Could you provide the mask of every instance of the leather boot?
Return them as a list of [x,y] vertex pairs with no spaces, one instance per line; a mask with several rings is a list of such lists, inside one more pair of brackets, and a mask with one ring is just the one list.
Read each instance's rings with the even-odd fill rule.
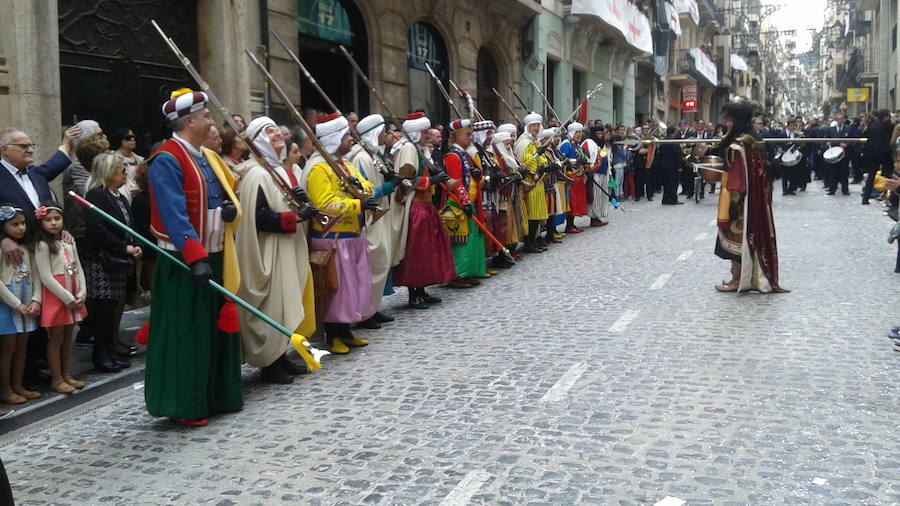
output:
[[278,365],[277,362],[261,369],[261,379],[266,382],[278,384],[291,384],[294,378]]

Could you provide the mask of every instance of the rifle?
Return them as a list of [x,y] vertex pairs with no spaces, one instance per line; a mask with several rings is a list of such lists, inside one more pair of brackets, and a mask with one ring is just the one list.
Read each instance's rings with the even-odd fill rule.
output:
[[[315,79],[302,63],[297,56],[273,30],[269,31],[288,54],[307,79],[334,112],[343,115],[341,111],[319,85]],[[380,152],[372,152],[355,129],[351,128],[350,133],[363,150],[370,156],[375,164],[377,170],[386,176],[389,177],[393,171],[391,166]]]
[[[307,202],[299,202],[293,195],[289,186],[263,156],[259,150],[240,128],[234,120],[229,111],[213,92],[208,84],[172,39],[167,36],[155,20],[150,20],[152,24],[183,66],[206,95],[209,101],[224,116],[225,120],[231,129],[237,132],[239,137],[245,142],[257,161],[270,175],[287,203],[293,206],[299,210],[312,205]],[[338,221],[327,215],[320,210],[317,218],[320,225],[327,229],[333,228]]]
[[[602,89],[604,83],[600,82],[586,94],[585,100],[589,100]],[[562,129],[564,125],[573,119],[576,114],[578,114],[581,108],[580,105],[566,118],[565,122],[561,122],[558,128]],[[543,142],[534,156],[537,156],[544,151],[552,140],[552,136]],[[563,129],[562,138],[566,137],[565,131]]]
[[[493,156],[488,156],[483,145],[473,139],[473,143],[475,146],[482,161],[482,165],[490,172],[489,176],[493,179],[500,171],[500,169],[494,161]],[[464,89],[459,88],[454,82],[453,80],[449,80],[449,83],[460,96],[461,98],[465,100],[471,109],[475,117],[481,121],[485,120],[484,116],[478,111],[470,94]]]
[[[312,129],[293,105],[284,91],[264,66],[260,63],[255,54],[245,49],[246,54],[281,100],[290,113],[293,119],[304,131],[311,141],[316,149],[323,157],[327,164],[339,178],[344,189],[357,199],[364,200],[372,195],[364,191],[361,183],[347,171],[343,165],[337,162],[323,146]],[[377,208],[372,213],[372,223],[376,222],[387,211]]]
[[537,86],[533,80],[531,82],[532,87],[536,90],[541,97],[545,105],[553,115],[561,127],[563,127],[565,123],[560,122],[560,118],[552,106],[543,92]]
[[[485,226],[475,215],[469,217],[481,230],[498,248],[510,261],[514,262],[510,252]],[[445,99],[454,110],[459,118],[463,117],[453,101],[450,97],[446,89],[431,68],[427,62],[425,65]],[[446,186],[442,182],[442,187],[446,190],[448,194],[458,205],[463,206],[462,202],[458,198],[452,191],[447,190]],[[482,155],[484,160],[487,155]],[[480,149],[479,154],[484,152]]]
[[522,99],[518,93],[512,86],[508,86],[510,90],[513,94],[523,109],[523,110],[528,111],[532,109],[528,107],[527,107]]
[[501,102],[509,112],[516,123],[520,127],[524,128],[524,124],[522,122],[515,113],[512,108],[505,99],[496,89],[492,87],[492,92],[498,97]]
[[[257,317],[287,337],[311,370],[320,369],[319,358],[330,353],[330,352],[313,348],[309,342],[304,336],[292,332],[255,307],[251,305],[212,279],[208,279],[208,284],[212,289]],[[184,270],[191,271],[189,267],[170,253],[127,226],[71,190],[68,194],[75,202],[101,217],[105,221],[128,234],[162,257],[176,265]]]

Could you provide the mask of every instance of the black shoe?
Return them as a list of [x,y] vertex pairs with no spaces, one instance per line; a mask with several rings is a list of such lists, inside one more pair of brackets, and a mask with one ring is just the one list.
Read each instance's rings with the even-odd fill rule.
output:
[[803,192],[807,191],[806,190],[806,185],[804,185],[800,187],[800,191]]
[[891,327],[891,332],[894,333],[900,333],[900,327],[893,327],[892,329]]
[[294,376],[308,374],[309,372],[305,365],[302,366],[295,363],[289,359],[284,354],[273,363],[289,374]]
[[437,304],[442,302],[442,299],[425,293],[423,299],[423,301],[427,304]]
[[380,329],[381,325],[373,317],[363,321],[356,324],[357,328],[374,329]]
[[544,252],[544,250],[539,248],[538,247],[534,245],[529,244],[525,246],[524,251],[526,253],[540,253]]
[[835,192],[829,191],[825,194],[833,196],[834,194],[835,196]]
[[648,202],[653,201],[653,197],[651,196],[647,196],[647,198],[646,198]]
[[869,201],[868,199],[864,199],[861,203],[863,205],[870,205]]
[[847,196],[851,195],[850,194],[849,190],[843,190],[842,193],[842,195]]
[[96,359],[93,361],[94,365],[94,370],[105,373],[116,373],[121,372],[123,368],[118,364],[109,359],[105,360],[100,360]]
[[263,368],[262,367],[260,376],[262,380],[269,383],[284,384],[291,384],[293,381],[293,377],[283,369],[274,363],[273,364]]
[[392,322],[396,319],[389,315],[383,313],[378,310],[372,317],[376,322],[383,323]]
[[793,191],[787,191],[789,192],[785,192],[781,195],[786,196],[792,196],[797,194]]

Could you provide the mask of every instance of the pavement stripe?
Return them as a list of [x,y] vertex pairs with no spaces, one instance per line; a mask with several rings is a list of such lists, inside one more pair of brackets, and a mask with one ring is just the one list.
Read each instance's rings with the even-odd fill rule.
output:
[[588,367],[586,363],[576,363],[567,370],[563,375],[544,395],[539,402],[555,402],[561,400],[575,384],[580,377],[586,372]]
[[628,309],[608,330],[608,332],[621,332],[625,330],[628,326],[636,317],[641,311],[634,309]]
[[481,487],[486,482],[490,476],[485,470],[470,471],[445,498],[440,504],[443,506],[465,506],[471,498]]
[[672,273],[664,273],[659,276],[653,283],[650,287],[651,290],[656,290],[661,289],[672,276]]
[[707,232],[703,232],[698,234],[697,235],[694,239],[696,241],[698,241],[703,240],[707,238],[708,234]]
[[676,260],[677,261],[684,261],[688,259],[693,253],[695,251],[691,250],[685,250],[687,251],[682,252]]

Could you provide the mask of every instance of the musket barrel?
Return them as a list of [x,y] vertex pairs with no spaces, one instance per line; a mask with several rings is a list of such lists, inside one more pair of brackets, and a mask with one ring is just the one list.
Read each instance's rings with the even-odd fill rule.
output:
[[[865,143],[869,139],[864,137],[862,138],[766,138],[756,141],[768,144],[804,144],[827,143],[839,144],[842,143]],[[640,141],[644,144],[718,144],[722,139],[709,139],[689,138],[687,139],[647,139]],[[617,141],[613,144],[632,144],[631,142],[623,141]]]

